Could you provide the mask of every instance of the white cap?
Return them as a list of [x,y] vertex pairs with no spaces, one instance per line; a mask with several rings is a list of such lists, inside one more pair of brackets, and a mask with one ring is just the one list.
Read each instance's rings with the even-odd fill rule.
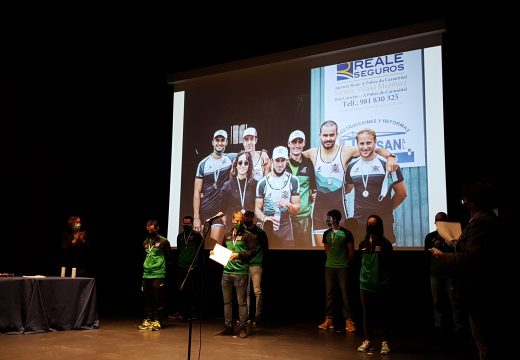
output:
[[288,141],[291,142],[295,139],[300,138],[304,140],[305,140],[305,135],[302,131],[298,130],[294,130],[290,135]]
[[246,129],[245,130],[243,134],[243,138],[245,138],[247,136],[253,136],[257,137],[257,132],[255,128],[254,127],[250,127]]
[[215,138],[219,136],[223,137],[225,137],[223,138],[227,140],[227,132],[224,130],[219,130],[215,132],[213,138]]
[[273,150],[273,154],[272,159],[274,160],[279,158],[283,158],[287,159],[289,158],[288,153],[288,149],[284,146],[278,146]]

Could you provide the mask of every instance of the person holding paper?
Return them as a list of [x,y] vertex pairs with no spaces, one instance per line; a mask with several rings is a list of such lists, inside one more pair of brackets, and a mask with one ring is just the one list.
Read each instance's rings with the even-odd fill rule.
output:
[[[455,244],[442,238],[437,230],[426,235],[425,240],[425,249],[428,255],[430,268],[430,282],[433,305],[434,321],[434,328],[437,333],[441,333],[443,329],[446,329],[449,321],[448,316],[451,312],[451,324],[453,327],[453,331],[461,331],[464,327],[464,321],[460,304],[457,293],[453,287],[453,281],[452,277],[446,269],[440,266],[436,259],[430,253],[430,248],[436,248],[446,253],[451,253],[455,252]],[[445,212],[438,212],[435,216],[435,223],[438,227],[441,222],[445,222],[449,219]]]
[[247,338],[247,322],[248,312],[246,298],[247,300],[247,291],[249,267],[249,260],[255,255],[256,247],[256,236],[245,230],[244,222],[245,218],[241,211],[237,211],[232,216],[233,229],[224,235],[224,246],[232,252],[228,262],[224,267],[221,284],[223,296],[225,325],[223,329],[214,335],[234,335],[232,311],[233,305],[233,286],[236,290],[239,315],[240,338]]
[[[394,171],[391,172],[387,171],[387,160],[377,154],[375,149],[376,143],[376,132],[372,129],[361,129],[356,136],[357,146],[361,156],[350,163],[345,174],[346,193],[350,193],[354,189],[354,217],[360,225],[365,224],[370,214],[374,213],[378,215],[382,218],[385,228],[385,237],[395,244],[396,238],[393,227],[394,221],[393,211],[404,201],[407,196],[407,190],[402,173],[399,167]],[[361,238],[355,234],[354,238]]]
[[62,237],[62,241],[60,259],[60,266],[65,267],[66,271],[71,271],[72,268],[76,268],[76,276],[81,277],[88,277],[93,275],[92,266],[93,268],[92,253],[90,244],[87,238],[87,233],[82,227],[82,219],[78,216],[70,216],[67,222],[67,226]]

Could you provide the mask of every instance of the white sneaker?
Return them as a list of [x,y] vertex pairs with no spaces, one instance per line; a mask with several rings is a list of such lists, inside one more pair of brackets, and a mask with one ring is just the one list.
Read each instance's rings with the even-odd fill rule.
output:
[[391,350],[390,349],[387,341],[383,341],[381,347],[381,354],[390,354]]
[[365,340],[358,348],[358,352],[365,352],[369,349],[370,345],[370,341],[369,340]]

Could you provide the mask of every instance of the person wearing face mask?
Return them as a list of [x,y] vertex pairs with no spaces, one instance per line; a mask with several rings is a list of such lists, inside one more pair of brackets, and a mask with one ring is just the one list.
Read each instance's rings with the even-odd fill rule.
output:
[[247,319],[248,315],[247,302],[247,291],[249,267],[249,262],[256,252],[256,236],[251,233],[246,231],[244,224],[245,217],[241,211],[236,211],[232,217],[233,229],[224,235],[224,246],[232,252],[229,260],[224,267],[221,283],[223,296],[225,327],[214,335],[234,335],[234,330],[232,321],[233,295],[233,287],[235,288],[239,313],[239,338],[247,338]]
[[[256,235],[256,253],[254,257],[249,260],[249,277],[247,291],[247,305],[249,321],[253,326],[258,325],[262,325],[263,321],[262,311],[263,307],[263,296],[261,284],[262,282],[263,268],[263,264],[265,260],[265,256],[268,250],[268,238],[266,232],[255,224],[254,220],[255,216],[253,211],[248,210],[244,213],[245,219],[244,224],[246,231]],[[250,287],[252,283],[255,300],[255,310],[254,317],[251,311]]]
[[337,286],[340,289],[343,301],[342,314],[345,321],[345,329],[350,332],[355,332],[356,328],[352,318],[349,302],[349,294],[348,290],[349,278],[349,269],[354,257],[354,241],[352,233],[345,228],[340,226],[341,214],[340,210],[331,210],[327,212],[326,223],[329,229],[324,232],[322,239],[326,255],[325,270],[326,304],[326,317],[324,322],[318,328],[326,330],[335,328],[333,319],[335,291]]
[[70,216],[67,222],[67,226],[62,238],[61,252],[60,257],[60,265],[67,268],[70,272],[72,268],[76,268],[76,276],[81,277],[88,277],[93,276],[92,265],[93,267],[91,247],[88,240],[86,231],[82,229],[81,218],[78,216]]
[[359,278],[360,290],[360,296],[363,315],[364,341],[358,348],[358,352],[365,352],[371,350],[373,341],[374,332],[374,328],[379,328],[381,340],[381,347],[380,351],[383,355],[391,353],[388,342],[388,330],[390,310],[389,288],[390,284],[391,262],[393,251],[392,243],[384,236],[384,224],[382,219],[377,215],[369,215],[366,224],[366,233],[359,246],[359,250],[361,254],[361,266]]
[[202,235],[193,229],[193,217],[188,215],[183,217],[182,224],[183,231],[178,234],[177,239],[177,250],[178,254],[177,269],[177,281],[179,292],[179,313],[169,316],[170,318],[185,319],[194,319],[197,317],[198,305],[197,301],[200,288],[200,257],[198,253],[203,241]]
[[145,317],[142,323],[139,327],[140,330],[150,330],[157,331],[162,328],[161,321],[164,314],[166,302],[166,279],[167,267],[171,261],[171,246],[168,240],[158,233],[159,228],[157,220],[149,220],[146,224],[146,229],[147,235],[143,243],[145,254],[145,258],[143,263],[142,290],[144,297],[144,313]]

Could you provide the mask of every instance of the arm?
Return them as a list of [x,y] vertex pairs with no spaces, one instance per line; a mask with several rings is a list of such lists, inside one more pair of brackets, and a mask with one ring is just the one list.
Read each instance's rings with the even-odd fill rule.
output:
[[293,195],[292,197],[291,195],[290,203],[287,204],[287,206],[289,214],[298,214],[298,213],[300,209],[300,196],[298,195]]
[[387,160],[386,170],[389,171],[396,171],[397,169],[397,157],[391,153],[391,152],[386,149],[382,148],[376,148],[375,151],[378,154],[386,158]]
[[404,181],[401,181],[397,183],[394,183],[392,187],[394,191],[394,195],[392,198],[392,203],[393,209],[395,209],[404,201],[407,196],[407,190]]
[[350,193],[354,187],[354,185],[352,184],[346,184],[345,189],[345,193]]
[[258,219],[260,221],[265,223],[266,217],[263,213],[263,208],[264,202],[263,198],[258,198],[258,196],[255,200],[255,215]]
[[200,207],[201,194],[202,188],[203,180],[199,178],[196,178],[194,183],[193,202],[193,211],[194,215],[193,226],[194,230],[200,232],[201,230]]
[[270,160],[269,156],[266,150],[262,150],[260,154],[262,162],[263,172],[264,177],[266,175],[270,172],[271,167]]

